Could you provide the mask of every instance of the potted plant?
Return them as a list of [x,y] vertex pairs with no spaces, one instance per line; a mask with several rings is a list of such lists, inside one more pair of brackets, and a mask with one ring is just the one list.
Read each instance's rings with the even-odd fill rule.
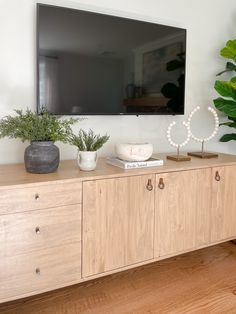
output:
[[101,148],[109,139],[109,136],[107,135],[102,136],[94,134],[94,133],[91,129],[87,132],[81,129],[80,130],[78,134],[79,135],[72,134],[70,140],[70,144],[76,146],[78,149],[78,157],[77,159],[78,165],[81,170],[88,171],[93,170],[96,168],[97,160],[97,150]]
[[[232,77],[228,80],[225,81],[221,80],[216,80],[214,88],[222,97],[218,97],[218,98],[213,100],[216,108],[227,116],[229,120],[225,122],[220,124],[221,125],[227,126],[231,128],[236,129],[236,78],[235,74],[236,70],[236,39],[227,41],[225,48],[220,51],[220,55],[225,58],[231,60],[231,62],[227,62],[225,70],[224,70],[217,75],[221,75],[224,73],[228,72],[232,73]],[[236,133],[230,133],[222,136],[220,139],[221,142],[227,142],[231,140],[236,140]]]
[[44,107],[39,114],[28,109],[24,114],[22,110],[15,110],[17,116],[7,116],[1,119],[0,120],[0,138],[6,137],[13,138],[18,138],[22,140],[22,142],[26,141],[30,141],[30,145],[25,149],[24,158],[26,171],[33,173],[50,173],[57,170],[59,163],[60,156],[58,147],[54,145],[54,141],[60,141],[64,143],[68,143],[71,133],[71,125],[75,123],[78,120],[72,118],[64,120],[61,120],[59,116],[51,115]]

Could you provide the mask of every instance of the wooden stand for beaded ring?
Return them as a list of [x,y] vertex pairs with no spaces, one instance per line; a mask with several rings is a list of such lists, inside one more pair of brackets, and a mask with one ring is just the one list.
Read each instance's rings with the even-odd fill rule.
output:
[[175,155],[167,155],[167,159],[177,161],[188,161],[192,159],[188,156],[184,155],[180,155],[180,148],[184,146],[189,142],[191,135],[189,131],[189,130],[188,126],[186,122],[183,122],[183,124],[187,129],[187,137],[185,141],[180,144],[175,143],[171,138],[171,130],[172,128],[176,123],[174,120],[169,126],[167,130],[167,138],[169,142],[173,147],[177,148],[177,154]]
[[214,153],[206,152],[204,150],[204,144],[215,136],[218,130],[219,126],[219,120],[218,116],[216,112],[212,107],[208,107],[208,111],[212,113],[214,117],[215,125],[214,129],[211,135],[205,138],[198,138],[192,133],[190,125],[191,125],[191,120],[193,116],[200,108],[198,105],[190,114],[188,119],[187,126],[191,135],[191,138],[198,142],[201,142],[201,151],[199,152],[189,152],[188,155],[191,156],[201,158],[214,158],[218,157],[218,154]]

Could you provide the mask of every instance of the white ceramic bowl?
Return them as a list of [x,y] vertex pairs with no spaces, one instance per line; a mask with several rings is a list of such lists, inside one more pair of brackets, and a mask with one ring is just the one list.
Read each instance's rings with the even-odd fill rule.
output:
[[123,160],[130,161],[144,161],[148,159],[152,156],[153,150],[153,145],[148,143],[118,143],[120,144],[116,144],[115,149],[117,157]]

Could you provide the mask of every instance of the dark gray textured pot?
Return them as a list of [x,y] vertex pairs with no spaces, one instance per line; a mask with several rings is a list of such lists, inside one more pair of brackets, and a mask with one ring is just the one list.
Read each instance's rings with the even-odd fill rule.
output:
[[42,174],[54,172],[56,171],[59,165],[60,156],[59,149],[54,143],[53,141],[32,141],[30,145],[25,149],[24,158],[26,171],[31,173],[35,173]]

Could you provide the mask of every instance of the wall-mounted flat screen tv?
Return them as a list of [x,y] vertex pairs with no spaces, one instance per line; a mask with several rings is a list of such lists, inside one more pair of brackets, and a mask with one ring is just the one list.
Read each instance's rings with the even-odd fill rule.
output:
[[144,21],[74,9],[41,4],[37,4],[37,109],[45,107],[54,114],[63,115],[109,115],[130,114],[134,115],[149,114],[184,114],[186,37],[186,30],[181,28],[161,25]]

